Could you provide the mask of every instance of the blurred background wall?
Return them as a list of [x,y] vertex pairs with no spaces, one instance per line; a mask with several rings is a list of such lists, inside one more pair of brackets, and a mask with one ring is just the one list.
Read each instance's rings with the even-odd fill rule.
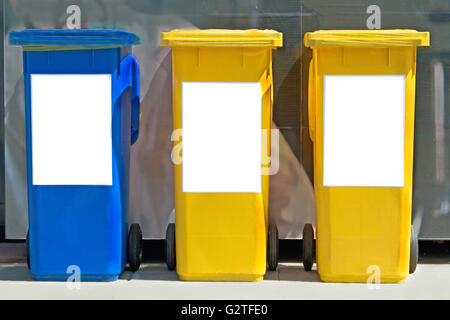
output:
[[304,223],[315,222],[315,208],[312,182],[313,176],[312,147],[308,132],[307,106],[308,68],[311,52],[303,46],[302,38],[305,32],[323,29],[367,29],[367,8],[371,5],[378,5],[381,11],[381,29],[409,28],[431,32],[431,47],[418,49],[417,72],[413,212],[416,227],[423,239],[450,239],[450,90],[450,2],[446,0],[276,0],[94,0],[77,1],[55,0],[3,0],[2,4],[3,38],[1,51],[4,73],[1,91],[4,96],[4,124],[0,128],[1,147],[0,158],[5,161],[0,170],[0,203],[0,224],[6,225],[6,238],[19,239],[26,235],[27,223],[23,85],[21,48],[8,46],[8,31],[29,28],[66,28],[67,6],[76,4],[81,8],[81,28],[113,28],[134,32],[141,37],[142,43],[133,49],[140,63],[141,81],[141,131],[139,140],[132,148],[131,191],[129,221],[142,223],[145,239],[163,238],[173,205],[173,168],[170,160],[172,123],[172,101],[170,48],[159,47],[159,32],[180,28],[274,29],[283,33],[284,46],[275,52],[273,61],[274,83],[274,126],[280,130],[280,171],[271,177],[270,202],[270,214],[279,226],[281,238],[299,238]]

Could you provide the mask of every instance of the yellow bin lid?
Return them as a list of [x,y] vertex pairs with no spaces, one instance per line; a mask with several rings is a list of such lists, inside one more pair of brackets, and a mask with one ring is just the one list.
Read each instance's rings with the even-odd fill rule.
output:
[[304,37],[305,46],[310,47],[335,46],[358,47],[391,47],[420,46],[430,46],[429,32],[419,32],[415,30],[319,30],[321,31],[307,32]]
[[254,29],[246,30],[233,30],[217,29],[201,30],[198,29],[194,30],[173,30],[169,32],[165,32],[161,33],[161,46],[182,47],[273,47],[282,47],[282,33],[272,30],[258,30]]

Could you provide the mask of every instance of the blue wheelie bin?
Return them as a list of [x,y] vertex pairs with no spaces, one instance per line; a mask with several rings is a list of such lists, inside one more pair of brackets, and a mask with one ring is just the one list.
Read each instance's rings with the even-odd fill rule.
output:
[[132,271],[138,270],[142,259],[142,234],[139,225],[133,223],[128,230],[127,217],[128,206],[130,147],[138,138],[139,124],[140,93],[138,64],[132,53],[132,45],[139,43],[139,38],[135,34],[113,30],[84,30],[27,30],[10,32],[10,44],[23,46],[23,68],[25,87],[25,109],[29,230],[27,237],[28,265],[35,280],[54,280],[109,281],[116,280],[128,264]]

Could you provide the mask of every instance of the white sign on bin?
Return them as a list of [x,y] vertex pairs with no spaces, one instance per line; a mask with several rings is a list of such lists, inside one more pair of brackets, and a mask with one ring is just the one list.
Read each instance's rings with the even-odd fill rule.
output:
[[261,192],[261,155],[262,89],[260,83],[212,82],[182,82],[182,192]]
[[32,156],[33,185],[112,185],[112,155],[111,108],[111,75],[106,74],[84,75],[63,75],[33,74],[31,78],[31,100]]
[[404,187],[404,142],[405,120],[405,75],[324,75],[323,125],[323,186],[347,186]]

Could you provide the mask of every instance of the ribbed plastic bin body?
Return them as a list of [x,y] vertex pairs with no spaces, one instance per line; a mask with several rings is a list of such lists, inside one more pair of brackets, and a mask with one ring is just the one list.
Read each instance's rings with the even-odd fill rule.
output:
[[[24,46],[23,57],[23,70],[25,82],[25,104],[29,237],[28,241],[31,272],[34,280],[65,280],[70,277],[84,281],[114,281],[125,268],[127,253],[127,220],[129,185],[130,145],[137,139],[139,120],[139,82],[137,62],[131,54],[131,45],[138,41],[138,37],[131,33],[103,30],[26,30],[10,33],[10,43]],[[104,77],[107,89],[104,96],[97,97],[94,90],[92,100],[111,102],[110,111],[105,113],[111,120],[103,134],[108,142],[107,164],[111,170],[107,174],[110,181],[98,182],[71,177],[74,183],[58,181],[57,177],[48,178],[33,171],[42,170],[43,163],[38,163],[43,143],[52,143],[52,139],[40,132],[43,121],[57,123],[68,115],[56,112],[49,119],[41,119],[46,104],[39,101],[45,79],[52,81],[54,76],[76,80],[78,76],[90,76],[83,79],[96,83],[95,76]],[[77,128],[80,139],[91,114],[88,110]],[[90,156],[96,150],[84,150],[79,163],[89,166]],[[59,133],[55,130],[55,150],[67,148],[66,143],[78,144],[73,141],[60,141],[56,139]],[[72,94],[59,102],[63,105],[80,93],[75,86]],[[81,170],[75,163],[72,170]],[[93,104],[91,108],[96,109],[97,105]],[[52,101],[47,95],[44,99]],[[75,277],[78,270],[80,278]]]
[[[330,31],[313,32],[305,34],[305,45],[312,48],[313,54],[309,71],[309,132],[314,145],[314,183],[317,205],[317,229],[316,244],[317,266],[320,277],[323,281],[343,282],[401,282],[409,275],[412,196],[416,59],[416,47],[429,45],[429,34],[410,30]],[[388,114],[371,118],[369,114],[379,115],[377,110],[385,107],[381,104],[355,116],[356,122],[348,124],[344,121],[332,128],[333,119],[329,118],[347,109],[345,100],[353,102],[353,97],[360,94],[360,87],[369,93],[363,96],[355,109],[357,113],[379,97],[386,97],[391,94],[372,87],[364,88],[365,82],[391,90],[390,82],[395,86],[392,96],[398,97],[400,115],[397,123],[391,123],[392,117]],[[334,138],[326,135],[326,130],[347,131],[345,141],[357,142],[364,130],[373,129],[375,140],[357,145],[360,150],[380,149],[384,155],[380,157],[381,161],[369,168],[365,160],[350,168],[336,166],[332,163],[352,163],[353,150],[342,148],[336,151],[331,144]],[[358,175],[351,171],[365,168],[360,175],[365,177],[367,172],[379,172],[382,177],[386,172],[377,170],[386,164],[388,168],[395,160],[398,168],[393,171],[391,177],[377,179],[377,174],[367,174],[367,178],[358,179]],[[331,97],[337,96],[333,88],[340,80],[343,84],[342,110],[332,110],[334,105]],[[399,148],[390,153],[382,148],[393,139],[399,142]],[[389,127],[400,128],[396,135],[385,137],[383,131]],[[354,175],[353,181],[339,183],[349,175]],[[327,159],[326,151],[334,154],[334,158]],[[353,83],[356,87],[345,87],[345,83]],[[398,159],[393,156],[400,151]],[[340,124],[344,129],[336,129]],[[365,151],[360,151],[362,159]],[[367,123],[366,129],[362,123]]]
[[[267,241],[269,175],[261,175],[260,189],[256,192],[183,192],[183,163],[174,164],[175,191],[176,263],[178,276],[183,280],[236,281],[256,281],[262,279],[266,271],[266,249]],[[174,130],[183,129],[183,86],[187,83],[206,83],[205,91],[211,85],[223,83],[229,84],[238,83],[245,84],[258,83],[261,94],[261,120],[255,118],[254,121],[261,121],[261,129],[266,130],[268,136],[261,135],[263,150],[270,150],[270,133],[272,118],[272,50],[281,45],[281,34],[277,32],[252,30],[244,31],[218,30],[176,30],[162,34],[161,45],[172,46],[173,62],[173,98]],[[210,119],[205,115],[204,121],[226,121],[221,119]],[[234,130],[233,123],[229,122],[227,130]],[[233,157],[233,154],[224,154],[223,157]],[[205,132],[206,136],[215,132]],[[174,147],[180,142],[175,140]],[[219,94],[218,99],[225,98]],[[182,152],[184,158],[185,145]],[[236,119],[241,115],[237,112]]]

